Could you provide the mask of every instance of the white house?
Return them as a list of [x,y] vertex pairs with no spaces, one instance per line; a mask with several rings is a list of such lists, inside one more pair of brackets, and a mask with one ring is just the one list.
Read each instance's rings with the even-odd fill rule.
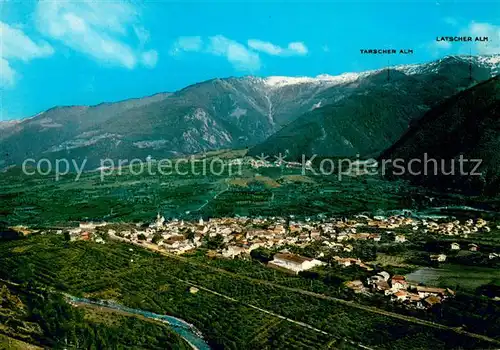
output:
[[406,237],[403,235],[396,235],[395,238],[395,242],[399,243],[403,243],[406,242]]
[[390,274],[388,272],[384,271],[381,272],[377,274],[380,275],[383,279],[384,281],[388,281],[390,277]]
[[479,248],[477,244],[472,243],[467,246],[469,246],[469,250],[474,252],[478,251],[478,247]]
[[451,250],[460,250],[460,246],[459,244],[454,242],[454,243],[451,244]]
[[431,255],[430,258],[433,262],[434,261],[442,262],[446,261],[447,256],[444,254],[439,254],[437,255]]
[[396,290],[407,289],[409,285],[404,276],[396,275],[394,276],[393,276],[391,280],[391,284],[392,288]]
[[163,216],[162,217],[158,211],[157,216],[155,223],[152,225],[150,226],[157,228],[161,228],[163,227],[165,222],[165,218]]
[[248,253],[248,251],[246,248],[237,246],[229,245],[226,250],[225,248],[222,252],[222,256],[226,258],[233,258],[239,255]]
[[306,270],[310,269],[316,266],[324,265],[325,263],[315,259],[293,254],[287,253],[279,253],[274,255],[274,259],[270,263],[270,264],[290,270],[296,273]]

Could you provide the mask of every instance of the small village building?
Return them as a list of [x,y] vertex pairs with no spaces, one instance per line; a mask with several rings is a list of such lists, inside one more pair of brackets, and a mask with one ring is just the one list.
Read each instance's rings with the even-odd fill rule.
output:
[[406,242],[406,237],[403,235],[396,235],[395,238],[395,242],[398,243],[402,243]]
[[345,245],[343,248],[344,251],[348,252],[352,252],[353,248],[354,249],[352,245],[348,244],[349,245]]
[[365,291],[366,289],[363,284],[362,281],[358,280],[353,280],[355,281],[351,281],[345,282],[345,286],[349,289],[353,290],[356,293],[360,293]]
[[384,281],[388,281],[390,277],[390,274],[388,272],[384,271],[381,272],[377,274],[382,277]]
[[249,252],[247,248],[239,246],[230,245],[225,249],[222,252],[222,256],[226,258],[234,258],[241,255],[246,254]]
[[468,245],[469,249],[469,250],[474,252],[478,251],[478,247],[479,248],[477,244],[472,243]]
[[388,291],[391,289],[387,281],[381,280],[382,281],[377,281],[373,283],[372,284],[372,288],[376,291],[384,291],[382,292]]
[[414,293],[408,293],[408,295],[410,302],[418,302],[422,299],[418,294]]
[[391,285],[393,289],[399,289],[397,290],[403,289],[407,289],[409,285],[404,276],[398,275],[394,275],[391,280]]
[[438,254],[436,255],[431,255],[430,257],[431,261],[435,261],[442,262],[446,261],[447,256],[444,254]]
[[439,297],[431,295],[431,296],[428,297],[424,299],[424,302],[427,307],[431,307],[437,304],[439,304],[441,303],[441,299]]
[[416,290],[420,297],[424,298],[431,295],[437,296],[438,295],[444,296],[447,292],[446,289],[442,288],[432,287],[422,286],[418,286],[417,285]]
[[409,294],[405,291],[400,290],[393,294],[393,295],[397,301],[405,301],[408,295]]
[[298,272],[308,270],[314,267],[324,265],[325,263],[315,259],[289,253],[279,253],[274,255],[274,259],[268,263],[279,267],[298,273]]
[[344,267],[346,267],[351,266],[352,260],[351,258],[343,258],[336,256],[335,255],[334,259],[338,264]]
[[451,244],[451,250],[460,250],[460,245],[457,243],[455,242]]
[[80,234],[80,239],[83,240],[87,241],[90,240],[90,232],[86,231],[85,231]]
[[95,240],[95,242],[101,244],[105,244],[105,242],[103,238],[101,237],[97,237]]

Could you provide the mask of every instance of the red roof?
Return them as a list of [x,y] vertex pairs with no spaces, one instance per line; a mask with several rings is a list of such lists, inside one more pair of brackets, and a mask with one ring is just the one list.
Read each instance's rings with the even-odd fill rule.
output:
[[392,280],[405,280],[405,277],[401,275],[394,275],[392,278]]
[[306,257],[301,256],[288,253],[277,253],[279,254],[275,254],[274,258],[277,259],[285,260],[297,263],[302,263],[306,261],[310,261],[313,260],[313,259]]

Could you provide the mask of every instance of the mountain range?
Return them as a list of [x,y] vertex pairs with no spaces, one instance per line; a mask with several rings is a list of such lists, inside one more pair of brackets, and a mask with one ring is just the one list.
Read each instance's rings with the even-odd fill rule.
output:
[[[380,161],[387,159],[402,159],[406,165],[411,161],[411,171],[405,171],[401,176],[419,185],[425,185],[434,187],[444,190],[448,189],[465,191],[469,193],[493,195],[500,194],[500,77],[496,77],[479,84],[448,99],[428,112],[416,123],[393,145],[380,155]],[[390,170],[386,172],[393,177],[394,171]]]
[[306,154],[345,156],[361,155],[366,156],[378,155],[393,144],[427,112],[450,97],[478,83],[497,75],[500,70],[500,55],[488,56],[449,56],[429,63],[400,66],[358,73],[347,73],[337,76],[323,75],[315,77],[246,77],[208,80],[172,93],[162,93],[147,97],[90,106],[75,106],[55,107],[26,119],[0,123],[0,148],[2,152],[0,166],[19,164],[26,158],[71,158],[78,161],[87,158],[87,166],[99,167],[99,160],[104,158],[127,159],[152,157],[159,158],[190,154],[224,148],[249,148],[249,155],[284,153],[291,159]]

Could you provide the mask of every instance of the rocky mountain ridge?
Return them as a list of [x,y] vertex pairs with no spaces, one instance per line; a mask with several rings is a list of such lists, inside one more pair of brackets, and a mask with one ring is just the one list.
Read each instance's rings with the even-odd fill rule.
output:
[[482,56],[472,57],[450,56],[440,60],[424,64],[400,66],[358,73],[347,73],[337,76],[322,75],[315,77],[248,77],[215,79],[192,85],[172,93],[164,93],[142,98],[90,106],[55,107],[26,119],[0,124],[0,166],[19,164],[26,158],[59,158],[88,159],[90,165],[98,167],[101,158],[118,158],[122,159],[145,158],[150,155],[156,158],[190,154],[222,148],[251,148],[251,153],[287,151],[291,155],[316,152],[331,155],[352,155],[356,153],[376,153],[386,148],[403,134],[411,123],[437,103],[477,82],[488,79],[499,71],[500,56]]

